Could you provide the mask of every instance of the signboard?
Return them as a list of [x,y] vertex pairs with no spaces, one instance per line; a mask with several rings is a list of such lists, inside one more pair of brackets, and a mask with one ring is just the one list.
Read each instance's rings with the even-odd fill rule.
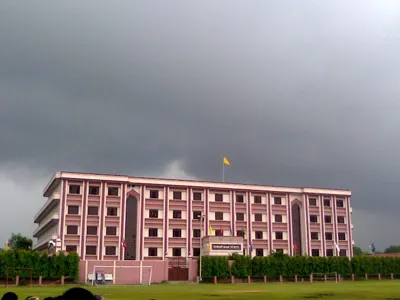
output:
[[240,251],[242,249],[242,245],[240,244],[212,244],[211,247],[212,250],[217,250]]

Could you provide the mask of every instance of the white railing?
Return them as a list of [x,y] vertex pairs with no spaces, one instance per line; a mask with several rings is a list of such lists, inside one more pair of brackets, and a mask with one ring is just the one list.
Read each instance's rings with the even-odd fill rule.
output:
[[59,201],[60,197],[60,192],[54,192],[48,199],[39,211],[34,218],[36,224],[37,220],[41,215],[47,208],[52,201],[58,199]]

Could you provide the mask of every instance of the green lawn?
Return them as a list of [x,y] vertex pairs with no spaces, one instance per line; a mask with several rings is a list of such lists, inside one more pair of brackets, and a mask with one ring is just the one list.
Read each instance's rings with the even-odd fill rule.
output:
[[[266,299],[270,300],[279,299],[302,299],[306,300],[319,299],[333,300],[338,299],[378,299],[393,300],[400,299],[400,281],[366,281],[364,282],[324,283],[287,283],[281,284],[277,283],[263,284],[219,284],[215,285],[209,284],[160,284],[149,286],[105,286],[90,288],[95,294],[101,294],[105,295],[105,299],[116,300],[128,299],[149,300],[154,299],[158,300],[163,299],[170,300],[197,299],[205,300],[209,299],[220,300],[231,299],[229,300],[240,299],[250,300],[257,299]],[[6,291],[11,290],[17,293],[20,299],[24,299],[28,296],[39,296],[41,300],[46,296],[54,296],[62,293],[67,287],[35,287],[31,288],[27,287],[9,288],[0,287],[0,296]]]

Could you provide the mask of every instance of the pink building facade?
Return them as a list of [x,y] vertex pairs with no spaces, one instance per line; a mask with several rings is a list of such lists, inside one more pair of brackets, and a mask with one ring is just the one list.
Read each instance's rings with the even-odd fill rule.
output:
[[50,240],[58,239],[62,251],[76,251],[84,261],[163,261],[170,258],[196,258],[200,252],[200,237],[212,234],[227,236],[244,236],[244,254],[254,256],[267,256],[273,251],[285,253],[291,255],[298,253],[311,256],[352,256],[352,223],[351,192],[347,190],[308,188],[282,187],[184,180],[145,178],[113,175],[61,172],[55,174],[43,191],[47,201],[35,217],[38,226],[33,235],[37,238],[36,249],[46,249]]

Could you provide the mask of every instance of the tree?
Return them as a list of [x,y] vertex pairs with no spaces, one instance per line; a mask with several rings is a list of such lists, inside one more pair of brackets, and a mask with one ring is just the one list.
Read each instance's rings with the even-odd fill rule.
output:
[[358,246],[354,246],[353,249],[353,255],[356,256],[360,256],[365,254],[363,250],[359,247]]
[[28,250],[32,249],[33,242],[32,239],[31,239],[20,234],[14,234],[14,232],[8,242],[8,246],[10,250],[22,249],[23,250]]
[[389,246],[389,247],[385,249],[384,253],[400,253],[400,245],[393,245]]

